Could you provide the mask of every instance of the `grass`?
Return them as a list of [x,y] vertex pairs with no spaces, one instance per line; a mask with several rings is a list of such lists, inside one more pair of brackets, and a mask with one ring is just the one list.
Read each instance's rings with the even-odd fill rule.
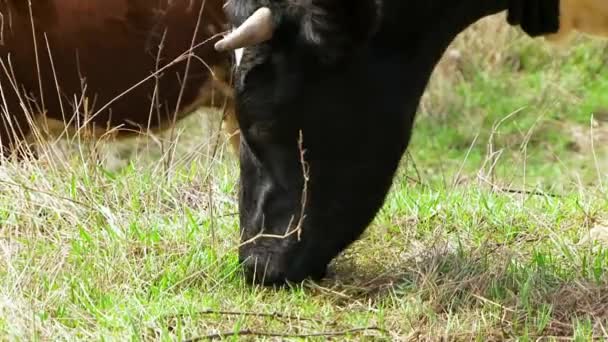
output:
[[4,165],[0,170],[0,334],[3,340],[184,340],[219,334],[230,340],[270,340],[299,339],[380,340],[594,340],[608,337],[608,197],[606,193],[608,118],[605,43],[581,38],[562,51],[525,37],[501,23],[500,17],[482,21],[459,37],[437,69],[423,100],[412,141],[387,202],[363,238],[334,262],[328,279],[282,291],[247,286],[241,276],[237,259],[238,227],[236,196],[238,173],[237,161],[222,148],[214,154],[214,138],[205,113],[181,122],[176,161],[167,169],[165,150],[147,142],[93,146],[54,144],[39,161]]

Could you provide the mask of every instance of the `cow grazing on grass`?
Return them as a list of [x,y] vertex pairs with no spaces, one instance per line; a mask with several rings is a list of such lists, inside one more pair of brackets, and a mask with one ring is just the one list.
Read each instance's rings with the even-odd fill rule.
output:
[[531,36],[557,33],[559,28],[559,4],[557,0],[443,0],[421,1],[387,0],[322,0],[300,1],[258,0],[231,0],[227,9],[233,26],[239,28],[216,45],[219,50],[245,48],[235,79],[236,113],[241,132],[239,208],[242,240],[239,255],[249,281],[262,284],[282,284],[287,281],[298,282],[306,278],[318,279],[324,276],[328,263],[361,235],[381,207],[401,158],[408,144],[413,121],[421,97],[436,63],[455,36],[480,18],[507,10],[509,23],[520,26]]
[[119,138],[135,133],[165,129],[200,105],[222,107],[226,102],[228,131],[233,132],[237,129],[234,119],[230,116],[232,89],[227,83],[230,77],[233,58],[229,52],[217,52],[212,46],[228,27],[222,0],[33,0],[30,8],[27,0],[0,0],[0,105],[2,117],[0,124],[0,145],[6,155],[31,134],[31,123],[52,123],[38,128],[44,132],[48,126],[64,128],[65,123],[78,130],[87,124],[94,136],[99,136],[112,128]]

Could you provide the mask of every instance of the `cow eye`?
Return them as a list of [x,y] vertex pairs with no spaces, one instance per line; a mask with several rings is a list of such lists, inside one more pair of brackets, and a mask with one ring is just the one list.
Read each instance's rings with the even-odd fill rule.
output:
[[257,142],[269,142],[272,138],[273,134],[273,128],[275,125],[274,121],[268,120],[270,121],[263,121],[257,122],[251,125],[248,130],[249,137],[253,140]]

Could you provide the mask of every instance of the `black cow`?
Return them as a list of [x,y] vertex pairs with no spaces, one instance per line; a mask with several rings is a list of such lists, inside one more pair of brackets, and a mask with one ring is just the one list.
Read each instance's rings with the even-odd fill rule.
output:
[[559,24],[559,0],[308,0],[232,0],[226,8],[233,25],[240,28],[215,46],[221,51],[246,46],[236,78],[237,116],[242,136],[240,151],[241,187],[239,197],[242,243],[239,253],[249,280],[261,284],[280,284],[324,277],[329,262],[361,235],[382,205],[402,156],[408,144],[415,113],[432,71],[448,45],[457,34],[482,17],[508,10],[508,23],[519,25],[531,36],[557,32]]

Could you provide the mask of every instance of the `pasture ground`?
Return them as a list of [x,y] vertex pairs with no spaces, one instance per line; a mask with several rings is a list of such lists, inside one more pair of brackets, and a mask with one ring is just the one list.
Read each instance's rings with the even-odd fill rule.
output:
[[169,160],[163,137],[136,144],[86,145],[60,143],[45,147],[40,161],[5,165],[0,170],[0,334],[2,340],[189,340],[221,336],[236,340],[443,340],[590,340],[608,337],[608,153],[608,44],[581,38],[562,50],[525,37],[503,24],[502,17],[485,20],[458,37],[436,71],[421,106],[412,142],[386,204],[363,238],[332,264],[331,275],[320,284],[309,283],[283,291],[246,286],[237,261],[238,227],[236,199],[238,164],[222,145],[215,149],[215,122],[203,113],[179,125],[175,158]]

